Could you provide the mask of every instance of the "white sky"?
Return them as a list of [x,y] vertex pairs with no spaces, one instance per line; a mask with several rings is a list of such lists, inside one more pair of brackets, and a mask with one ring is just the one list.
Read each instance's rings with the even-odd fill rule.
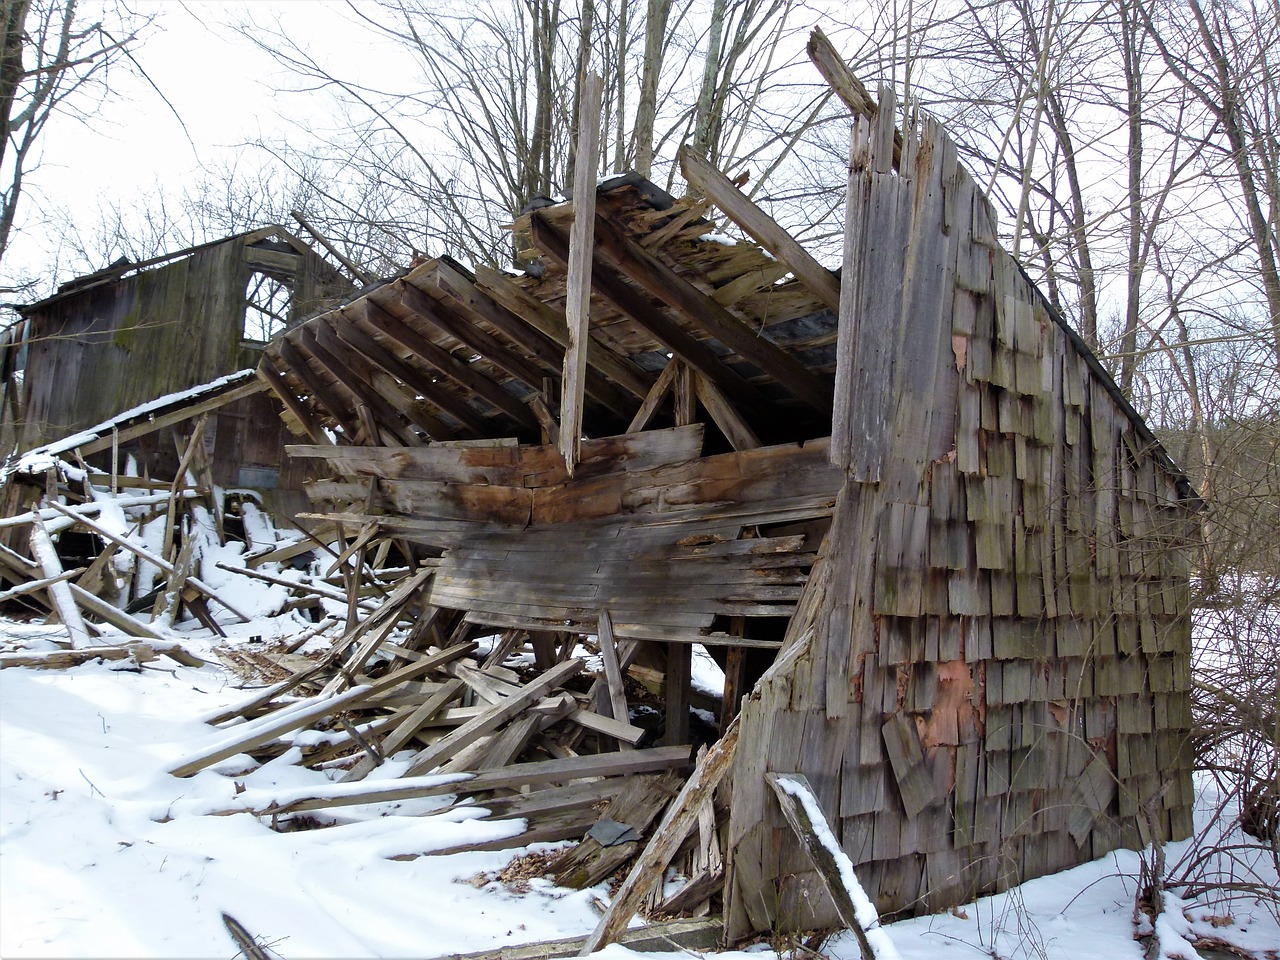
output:
[[78,223],[88,226],[97,220],[100,205],[111,200],[129,201],[160,189],[176,190],[202,167],[251,150],[239,146],[284,131],[292,121],[306,124],[323,118],[304,116],[300,111],[319,109],[320,97],[310,98],[276,90],[295,81],[245,36],[227,26],[250,16],[269,23],[278,18],[291,35],[302,39],[324,62],[389,64],[386,55],[352,60],[341,54],[359,52],[345,4],[315,0],[223,0],[137,0],[133,6],[141,13],[157,15],[157,23],[135,54],[139,63],[173,107],[172,111],[144,79],[120,69],[111,82],[116,91],[86,123],[60,116],[45,129],[41,165],[29,177],[4,272],[42,274],[56,253],[58,228],[51,222],[57,209],[69,210]]

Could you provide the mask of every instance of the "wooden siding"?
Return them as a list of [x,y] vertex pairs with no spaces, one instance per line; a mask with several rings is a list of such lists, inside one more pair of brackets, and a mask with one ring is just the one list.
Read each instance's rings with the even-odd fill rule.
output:
[[902,143],[903,175],[890,172],[886,131],[862,120],[854,139],[832,452],[846,474],[825,551],[830,583],[808,647],[789,671],[766,677],[742,714],[741,762],[733,780],[727,904],[730,937],[756,930],[825,928],[837,921],[830,901],[815,894],[817,877],[771,800],[762,773],[806,774],[882,912],[929,911],[1142,842],[1140,809],[1150,804],[1162,838],[1185,837],[1190,829],[1188,503],[1162,453],[1146,440],[1010,257],[996,246],[992,214],[939,126],[929,122]]

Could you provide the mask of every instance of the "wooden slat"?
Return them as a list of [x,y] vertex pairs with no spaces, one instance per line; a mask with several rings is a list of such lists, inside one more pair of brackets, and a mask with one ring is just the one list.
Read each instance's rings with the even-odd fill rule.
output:
[[[625,283],[617,271],[597,257],[592,266],[592,284],[595,291],[644,328],[665,346],[708,377],[745,410],[760,413],[768,409],[768,401],[759,391],[721,361],[711,349],[697,340],[644,298],[639,292]],[[569,253],[567,240],[561,231],[548,220],[535,212],[530,219],[534,241],[539,250],[563,264],[567,264]]]
[[560,450],[570,475],[574,473],[581,436],[589,337],[592,264],[593,259],[596,191],[595,178],[598,154],[602,82],[598,73],[590,72],[585,79],[579,104],[573,204],[573,221],[570,233],[566,285],[566,319],[569,341],[564,360],[560,409]]
[[780,261],[834,312],[839,310],[840,285],[836,276],[820,264],[783,228],[751,200],[707,160],[685,146],[679,153],[679,161],[686,180],[711,200],[760,245]]

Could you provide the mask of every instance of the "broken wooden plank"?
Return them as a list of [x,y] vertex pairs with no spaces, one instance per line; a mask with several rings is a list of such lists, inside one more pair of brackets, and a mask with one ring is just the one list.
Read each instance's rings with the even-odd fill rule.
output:
[[637,911],[641,902],[661,878],[672,858],[697,820],[701,805],[711,797],[732,766],[739,730],[736,720],[723,737],[710,747],[668,810],[596,928],[584,943],[578,956],[586,956],[617,940]]
[[492,731],[561,685],[584,667],[581,660],[573,659],[557,665],[521,687],[521,692],[508,698],[462,726],[447,737],[417,754],[404,775],[413,776],[428,772],[483,735]]
[[114,661],[130,659],[139,664],[155,660],[157,655],[150,645],[143,643],[132,643],[121,646],[106,646],[27,653],[22,652],[0,653],[0,668],[23,667],[38,669],[66,669],[99,659]]
[[569,342],[564,358],[560,412],[560,450],[570,476],[574,473],[581,438],[589,337],[592,260],[594,237],[596,191],[595,178],[598,154],[602,83],[599,74],[592,71],[586,76],[578,106],[577,152],[575,161],[573,207],[574,217],[570,234],[566,287],[566,317]]
[[854,933],[865,960],[897,960],[899,953],[880,924],[878,913],[856,878],[852,863],[837,841],[806,778],[799,774],[769,774],[765,777],[777,796],[784,816],[801,842],[817,870],[841,920]]
[[[157,567],[171,577],[177,575],[177,568],[172,563],[82,515],[73,512],[55,501],[49,501],[49,507],[71,518],[97,535],[131,552]],[[187,576],[184,582],[195,589],[233,614],[243,622],[248,622],[251,618],[224,599],[214,590],[197,577]]]
[[48,584],[47,592],[52,606],[66,627],[73,646],[82,647],[89,645],[90,637],[74,598],[71,586],[65,580],[62,564],[43,520],[37,515],[32,521],[29,541],[32,554]]
[[684,176],[691,186],[697,188],[761,246],[780,261],[831,310],[838,312],[840,291],[838,278],[814,259],[788,232],[751,200],[707,160],[686,146],[679,151],[678,158]]
[[222,760],[266,743],[287,732],[298,729],[322,718],[355,705],[424,673],[438,665],[438,661],[427,658],[392,673],[370,684],[357,687],[337,696],[319,697],[289,707],[233,730],[232,736],[219,739],[194,756],[185,759],[167,771],[173,776],[186,777]]

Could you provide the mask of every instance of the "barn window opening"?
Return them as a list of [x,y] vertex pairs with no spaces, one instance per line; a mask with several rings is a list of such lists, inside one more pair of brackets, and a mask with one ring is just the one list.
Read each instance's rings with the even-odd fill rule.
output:
[[288,328],[292,297],[292,286],[290,281],[279,276],[264,272],[253,272],[246,289],[246,305],[242,340],[265,344]]

